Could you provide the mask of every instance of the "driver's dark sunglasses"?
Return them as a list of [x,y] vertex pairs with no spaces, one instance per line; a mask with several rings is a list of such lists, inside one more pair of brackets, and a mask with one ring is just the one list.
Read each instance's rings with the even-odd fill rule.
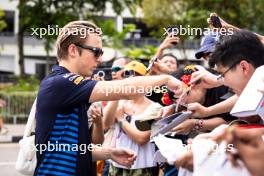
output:
[[77,46],[83,49],[85,49],[89,50],[95,54],[93,55],[97,58],[103,55],[104,51],[100,48],[95,47],[87,45],[79,44],[74,44]]

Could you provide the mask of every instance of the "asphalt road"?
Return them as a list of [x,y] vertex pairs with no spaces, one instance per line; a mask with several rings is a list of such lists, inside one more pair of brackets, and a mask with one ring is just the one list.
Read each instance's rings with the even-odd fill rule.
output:
[[24,176],[20,174],[15,170],[15,163],[18,153],[19,148],[18,143],[1,143],[0,146],[0,176]]

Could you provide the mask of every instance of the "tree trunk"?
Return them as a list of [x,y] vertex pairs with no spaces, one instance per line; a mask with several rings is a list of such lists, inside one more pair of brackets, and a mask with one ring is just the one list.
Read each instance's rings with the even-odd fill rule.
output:
[[23,51],[24,47],[24,33],[21,27],[19,25],[19,29],[17,37],[18,45],[19,58],[18,62],[19,66],[20,76],[23,77],[25,76],[24,63],[24,49]]
[[[18,27],[17,41],[18,45],[18,51],[19,57],[18,61],[19,67],[20,76],[23,77],[25,76],[24,61],[24,49],[23,51],[24,47],[24,30],[25,28],[23,27],[22,20],[22,15],[19,11]],[[25,2],[22,0],[19,5],[23,5],[21,4]]]

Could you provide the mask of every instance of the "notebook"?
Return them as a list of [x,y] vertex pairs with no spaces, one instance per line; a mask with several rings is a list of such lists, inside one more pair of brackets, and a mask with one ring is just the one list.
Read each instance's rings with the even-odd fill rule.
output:
[[164,134],[170,131],[175,127],[181,123],[186,120],[191,116],[192,112],[190,111],[183,111],[185,112],[181,112],[173,114],[154,123],[151,128],[151,139],[159,134]]

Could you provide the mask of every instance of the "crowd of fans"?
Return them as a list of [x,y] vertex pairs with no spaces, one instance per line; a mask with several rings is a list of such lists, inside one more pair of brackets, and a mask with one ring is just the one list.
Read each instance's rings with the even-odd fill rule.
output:
[[[229,114],[231,110],[256,69],[264,65],[264,37],[255,33],[232,26],[219,17],[222,28],[233,29],[234,33],[230,35],[219,35],[209,17],[208,24],[212,31],[203,38],[200,49],[195,53],[196,59],[203,59],[206,66],[198,65],[187,65],[180,67],[177,56],[164,51],[179,42],[181,36],[168,35],[158,48],[154,58],[157,58],[150,70],[141,62],[132,58],[122,57],[118,58],[114,61],[111,69],[112,73],[112,81],[105,81],[101,78],[84,79],[83,77],[91,77],[91,72],[100,62],[101,41],[99,36],[94,36],[81,42],[68,36],[59,36],[57,43],[58,57],[60,68],[55,68],[53,73],[42,81],[38,97],[37,112],[36,144],[47,143],[55,138],[64,142],[69,142],[68,137],[78,135],[78,142],[100,144],[105,148],[111,149],[109,157],[107,154],[108,150],[103,150],[96,154],[80,156],[72,152],[71,156],[77,156],[76,165],[71,166],[72,170],[65,170],[68,160],[64,159],[60,166],[52,162],[56,159],[60,162],[60,157],[49,151],[43,154],[38,154],[38,163],[34,175],[41,175],[47,173],[66,173],[76,175],[85,175],[92,173],[114,176],[122,176],[163,175],[167,176],[188,174],[178,171],[182,169],[187,170],[189,175],[195,174],[195,153],[189,149],[185,154],[175,159],[174,166],[165,162],[157,163],[153,162],[155,153],[158,149],[151,140],[151,129],[143,130],[138,129],[135,122],[144,118],[150,114],[158,119],[165,118],[179,110],[179,104],[192,113],[191,117],[172,129],[171,133],[164,135],[169,138],[182,140],[183,144],[190,145],[197,140],[209,139],[219,144],[223,141],[232,145],[236,152],[225,151],[229,160],[232,164],[232,168],[243,167],[253,176],[263,176],[264,161],[263,120],[258,116],[243,118],[238,118]],[[88,107],[87,102],[92,103],[87,113],[88,117],[77,123],[79,134],[68,134],[66,124],[62,129],[63,133],[58,133],[55,128],[60,122],[54,120],[60,117],[53,114],[69,114],[75,112],[75,109],[84,104]],[[126,92],[103,94],[111,88],[124,87],[139,87],[153,87],[152,92]],[[83,22],[74,22],[65,26],[65,28],[80,26],[92,27]],[[264,73],[262,74],[263,86],[258,90],[264,94]],[[88,165],[92,157],[99,160]],[[62,159],[71,154],[61,154]],[[90,122],[87,127],[79,123],[86,123]],[[237,167],[238,161],[244,164]],[[85,45],[93,45],[94,49]],[[79,78],[79,82],[73,81]],[[215,13],[210,16],[217,16]],[[91,40],[95,37],[95,42]],[[66,123],[71,124],[70,120]]]

